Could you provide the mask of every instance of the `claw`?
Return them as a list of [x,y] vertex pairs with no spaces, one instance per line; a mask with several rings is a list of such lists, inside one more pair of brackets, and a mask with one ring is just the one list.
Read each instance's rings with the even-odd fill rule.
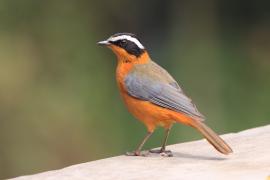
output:
[[150,153],[145,151],[142,152],[134,151],[132,152],[126,152],[126,155],[129,156],[146,156]]
[[161,156],[172,157],[173,156],[172,151],[168,150],[158,149],[153,149],[155,150],[151,150],[148,152],[153,153],[160,154]]

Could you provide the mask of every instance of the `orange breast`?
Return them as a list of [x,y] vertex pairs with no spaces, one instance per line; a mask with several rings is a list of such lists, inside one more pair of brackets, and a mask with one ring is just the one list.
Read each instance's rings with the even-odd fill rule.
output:
[[162,126],[166,128],[169,128],[173,122],[172,118],[170,114],[170,110],[157,106],[147,101],[144,101],[133,97],[129,95],[126,89],[124,82],[125,77],[133,67],[133,63],[125,64],[120,63],[117,68],[116,77],[117,82],[120,92],[125,104],[127,107],[130,113],[132,114],[139,120],[145,124],[148,130],[148,131],[152,132],[155,128],[157,126]]
[[125,56],[118,56],[118,63],[116,73],[116,78],[120,93],[123,99],[125,104],[130,112],[139,120],[145,124],[149,132],[155,131],[154,130],[156,126],[161,126],[165,128],[169,128],[176,121],[188,124],[190,117],[186,117],[186,116],[182,114],[156,105],[151,103],[151,102],[141,100],[133,97],[129,95],[126,89],[124,82],[124,80],[126,76],[132,69],[134,64],[138,63],[147,63],[147,58],[149,58],[148,54],[146,54],[141,57],[141,61],[139,58],[135,61],[131,60],[131,62],[126,64],[125,60],[121,59],[123,57],[127,57]]

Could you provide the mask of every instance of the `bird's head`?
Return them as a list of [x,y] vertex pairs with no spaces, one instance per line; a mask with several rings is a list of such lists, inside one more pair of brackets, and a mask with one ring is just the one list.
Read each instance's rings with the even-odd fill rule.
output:
[[111,36],[106,40],[98,42],[99,45],[103,45],[109,47],[115,53],[118,58],[119,61],[135,62],[139,62],[140,58],[141,60],[146,58],[146,56],[148,57],[147,53],[144,47],[139,40],[134,34],[128,33],[118,33]]

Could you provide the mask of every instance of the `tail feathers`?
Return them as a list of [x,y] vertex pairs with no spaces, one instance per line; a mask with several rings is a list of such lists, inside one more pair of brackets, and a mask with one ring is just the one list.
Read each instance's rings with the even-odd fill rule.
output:
[[232,153],[233,151],[229,145],[220,137],[210,128],[205,124],[201,121],[198,121],[194,120],[190,125],[198,130],[207,140],[210,144],[212,144],[215,149],[221,153],[226,154],[226,155]]

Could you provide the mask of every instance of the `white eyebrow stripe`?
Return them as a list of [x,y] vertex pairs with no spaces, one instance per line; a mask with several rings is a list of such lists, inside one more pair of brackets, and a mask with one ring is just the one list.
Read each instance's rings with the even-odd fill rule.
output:
[[110,41],[116,42],[114,41],[116,41],[125,39],[131,41],[137,45],[140,49],[144,49],[144,47],[136,38],[126,35],[120,35],[122,36],[111,37],[107,40]]

